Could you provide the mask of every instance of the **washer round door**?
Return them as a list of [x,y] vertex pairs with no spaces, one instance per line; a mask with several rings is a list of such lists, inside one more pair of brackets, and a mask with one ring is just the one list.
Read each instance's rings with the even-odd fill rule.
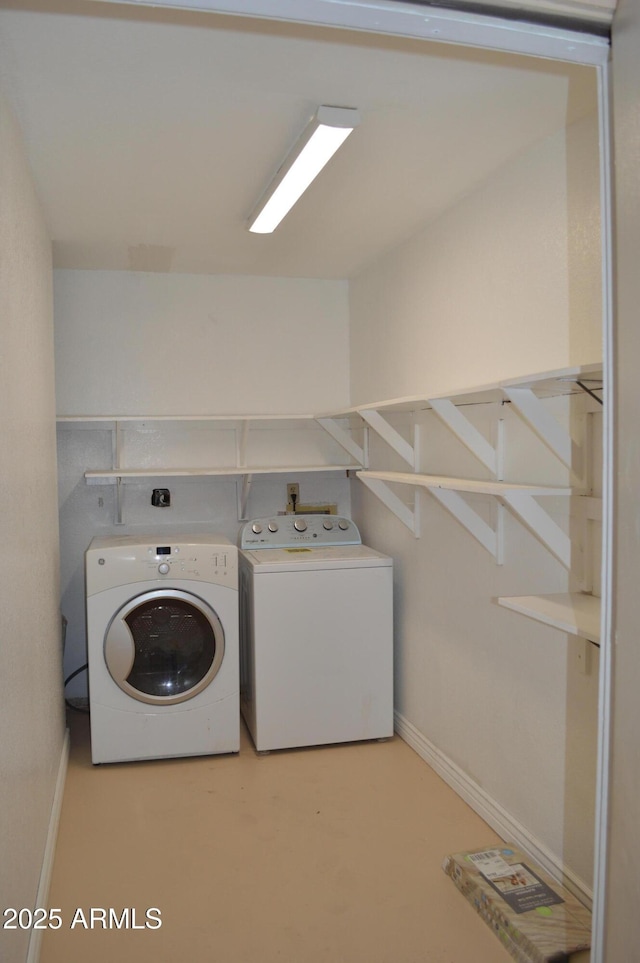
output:
[[205,689],[219,672],[224,656],[224,634],[221,622],[213,609],[204,601],[191,593],[176,589],[147,591],[130,600],[115,614],[106,633],[104,645],[105,662],[113,680],[126,694],[141,702],[157,705],[171,705],[189,700]]

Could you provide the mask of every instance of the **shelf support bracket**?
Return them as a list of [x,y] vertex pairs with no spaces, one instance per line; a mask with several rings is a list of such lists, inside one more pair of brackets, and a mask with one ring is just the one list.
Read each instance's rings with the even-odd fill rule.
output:
[[333,418],[317,418],[316,421],[338,444],[352,456],[359,465],[366,467],[368,458],[364,447],[359,446],[348,432]]
[[479,460],[496,476],[498,467],[496,450],[492,446],[454,403],[447,399],[429,399],[429,403],[434,412],[472,453]]
[[389,487],[385,481],[369,477],[361,473],[357,473],[357,476],[371,491],[411,532],[415,538],[420,538],[419,492],[417,487],[414,491],[414,504],[413,509],[409,508]]
[[525,525],[549,550],[561,563],[567,569],[571,569],[571,541],[569,537],[562,529],[538,503],[532,495],[519,492],[511,492],[502,496],[506,504],[512,511]]
[[[116,420],[113,435],[113,450],[112,454],[113,462],[113,467],[117,469],[121,468],[122,450],[122,438],[121,423]],[[123,493],[122,476],[116,477],[116,488],[115,492],[116,506],[116,512],[115,525],[123,525]]]
[[247,521],[247,506],[253,478],[252,474],[243,474],[242,481],[237,483],[237,503],[238,521]]
[[240,431],[236,430],[236,462],[239,467],[243,467],[246,462],[246,457],[247,441],[249,430],[249,420],[243,422]]
[[533,390],[528,388],[520,388],[504,387],[503,391],[522,419],[527,422],[545,444],[562,463],[578,477],[582,474],[582,460],[580,447],[574,443],[569,432],[549,413]]
[[122,479],[119,475],[116,479],[116,488],[115,492],[116,502],[116,512],[115,525],[123,525],[123,513],[122,509],[123,493]]
[[415,448],[405,440],[399,432],[374,409],[359,409],[359,413],[365,422],[413,469],[417,468],[416,461],[416,455]]
[[455,491],[433,487],[427,489],[433,497],[443,505],[454,517],[492,556],[498,564],[502,564],[502,552],[499,535],[502,530],[502,526],[498,525],[498,532],[494,531],[485,521],[465,500],[462,496]]

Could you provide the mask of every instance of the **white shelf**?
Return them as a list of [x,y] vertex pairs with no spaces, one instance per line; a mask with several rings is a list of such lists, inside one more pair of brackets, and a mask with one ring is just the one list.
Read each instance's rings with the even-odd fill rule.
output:
[[[358,406],[327,414],[93,415],[61,415],[57,421],[62,428],[105,427],[113,432],[113,468],[84,472],[88,484],[116,484],[118,488],[118,520],[121,515],[120,492],[122,481],[149,478],[237,476],[243,480],[241,504],[245,509],[252,475],[300,472],[352,471],[419,537],[418,487],[426,488],[500,563],[502,556],[501,526],[493,530],[462,497],[465,493],[496,496],[518,516],[567,568],[571,564],[571,548],[568,537],[534,499],[541,496],[568,496],[576,490],[569,486],[555,486],[430,475],[414,472],[369,471],[368,436],[369,428],[382,438],[411,469],[419,468],[419,427],[415,424],[412,444],[382,415],[396,411],[415,411],[430,407],[493,476],[499,475],[500,451],[490,444],[462,412],[463,405],[507,400],[572,474],[571,481],[582,487],[573,475],[575,446],[568,431],[546,412],[540,398],[597,390],[603,384],[601,363],[554,370],[471,388],[413,396]],[[236,464],[219,467],[187,468],[123,468],[123,438],[128,429],[145,430],[150,424],[189,423],[226,425],[236,431]],[[264,426],[270,422],[282,429],[291,424],[316,424],[324,429],[351,459],[348,464],[255,466],[244,464],[251,457],[246,446],[252,422]],[[409,509],[387,486],[394,483],[414,486],[414,509]],[[345,417],[353,428],[353,417],[365,429],[362,443],[344,424]]]
[[[347,419],[351,427],[358,418],[380,438],[412,471],[379,471],[370,469],[366,434],[361,461],[364,470],[356,470],[357,477],[419,538],[420,532],[419,488],[426,489],[488,550],[500,565],[503,559],[502,507],[506,506],[555,556],[569,570],[572,562],[572,546],[569,536],[537,499],[544,496],[569,496],[587,491],[585,441],[577,442],[570,431],[544,403],[544,399],[577,394],[600,401],[596,392],[602,388],[602,363],[552,370],[475,387],[428,393],[357,406],[325,417],[326,423]],[[510,402],[511,408],[568,471],[568,484],[563,486],[502,481],[504,459],[504,434],[499,431],[496,442],[489,441],[464,410],[464,406]],[[415,412],[431,410],[489,473],[489,480],[432,475],[420,473],[421,425],[414,418],[412,443],[388,416],[401,412]],[[475,494],[495,496],[500,501],[495,525],[489,524],[463,496]],[[412,509],[392,490],[393,485],[413,486],[414,492]]]
[[600,619],[601,599],[595,596],[582,593],[564,593],[566,594],[542,595],[498,598],[497,603],[501,606],[570,634],[586,639],[598,645],[600,644]]
[[568,570],[571,565],[571,543],[568,535],[540,505],[535,499],[541,496],[570,496],[574,493],[570,487],[527,484],[494,480],[480,480],[404,472],[357,470],[355,475],[411,530],[415,537],[419,537],[419,504],[415,493],[413,510],[407,507],[388,486],[395,483],[425,489],[466,528],[469,533],[501,564],[503,559],[503,528],[499,515],[497,527],[493,527],[462,497],[468,493],[494,496],[510,509],[556,557]]
[[[235,477],[238,481],[238,518],[245,518],[253,477],[263,475],[333,472],[345,472],[362,467],[363,451],[342,428],[333,424],[324,424],[312,414],[245,414],[110,414],[60,415],[57,419],[60,430],[93,429],[110,431],[112,438],[112,452],[111,467],[84,471],[85,483],[92,485],[114,485],[116,489],[116,524],[122,524],[122,492],[127,482],[150,479]],[[232,431],[235,435],[235,454],[218,452],[217,457],[226,461],[224,465],[193,467],[188,464],[177,467],[140,465],[135,443],[132,451],[125,452],[136,433],[159,432],[160,445],[166,429],[170,445],[183,431],[192,432],[194,428],[211,429],[213,444],[216,430]],[[301,463],[292,465],[288,458],[285,464],[253,464],[251,460],[266,457],[257,450],[251,455],[249,439],[266,428],[276,433],[322,428],[343,449],[338,455],[318,450],[317,446],[297,445],[293,457],[298,459],[327,457],[327,463],[317,464]],[[174,453],[166,459],[179,464],[182,458]],[[199,457],[205,462],[210,456],[200,451]],[[348,460],[336,464],[334,459],[342,457]],[[138,467],[124,467],[128,463],[138,463]],[[142,458],[148,461],[148,452],[144,450]],[[185,434],[186,446],[192,436]]]
[[578,382],[585,384],[594,391],[602,387],[603,369],[601,362],[585,365],[558,369],[468,388],[458,388],[447,391],[439,391],[433,394],[426,393],[355,406],[326,414],[321,417],[334,418],[358,415],[365,411],[414,411],[431,407],[432,400],[450,400],[458,405],[484,403],[504,400],[506,391],[510,389],[530,389],[540,397],[551,397],[582,392]]
[[389,483],[396,483],[423,487],[429,489],[440,489],[461,492],[492,495],[505,497],[511,494],[523,494],[533,496],[564,496],[572,494],[572,488],[561,486],[547,486],[492,480],[480,480],[423,474],[386,471],[375,471],[368,470],[356,472],[357,477],[364,481],[368,478],[375,479]]
[[338,465],[325,465],[252,466],[207,467],[201,468],[161,468],[129,469],[125,468],[90,470],[86,471],[84,475],[87,483],[114,483],[121,479],[129,478],[134,480],[148,478],[238,476],[261,474],[324,472],[348,471],[358,466],[346,464]]
[[103,424],[109,427],[117,422],[127,423],[134,422],[140,423],[159,422],[211,422],[238,423],[258,421],[271,421],[275,422],[284,421],[314,421],[316,416],[304,413],[302,414],[220,414],[198,415],[140,415],[61,415],[56,419],[59,424],[79,425],[84,423],[89,424]]

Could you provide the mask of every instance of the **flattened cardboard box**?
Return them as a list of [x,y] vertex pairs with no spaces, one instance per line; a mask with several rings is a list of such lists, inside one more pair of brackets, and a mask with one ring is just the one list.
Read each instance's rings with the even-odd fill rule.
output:
[[492,928],[507,950],[518,963],[562,963],[572,954],[589,948],[591,936],[591,914],[576,898],[514,847],[505,846],[467,851],[446,857],[442,867],[479,914]]

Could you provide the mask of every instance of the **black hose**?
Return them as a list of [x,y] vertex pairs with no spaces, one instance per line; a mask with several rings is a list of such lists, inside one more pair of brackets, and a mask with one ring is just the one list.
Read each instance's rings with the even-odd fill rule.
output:
[[[64,689],[66,690],[67,684],[76,676],[88,669],[88,663],[87,663],[73,671],[64,681]],[[74,711],[89,714],[89,710],[72,704],[65,696],[65,702],[66,706]]]

